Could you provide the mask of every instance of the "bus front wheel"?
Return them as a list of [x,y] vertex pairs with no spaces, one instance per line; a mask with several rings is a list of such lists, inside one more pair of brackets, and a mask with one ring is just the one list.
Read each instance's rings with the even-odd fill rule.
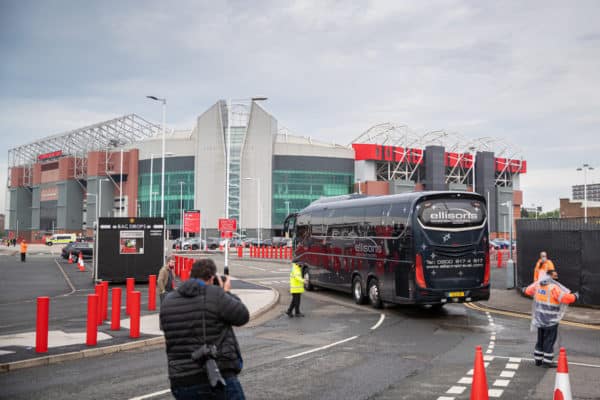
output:
[[303,272],[304,286],[305,290],[309,291],[313,291],[314,289],[314,287],[312,283],[311,284],[311,279],[310,274],[308,268],[304,268]]
[[366,297],[363,292],[361,280],[359,276],[355,276],[353,280],[352,289],[353,296],[355,303],[360,305],[365,304],[366,300]]
[[379,283],[377,279],[374,278],[369,281],[368,290],[368,295],[370,303],[374,308],[379,309],[383,308],[383,303],[381,297]]

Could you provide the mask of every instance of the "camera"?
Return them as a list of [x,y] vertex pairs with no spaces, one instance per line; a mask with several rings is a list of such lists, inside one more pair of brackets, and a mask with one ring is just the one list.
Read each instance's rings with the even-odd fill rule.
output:
[[[213,279],[213,285],[219,285],[219,281],[217,277],[215,276]],[[224,284],[227,279],[227,276],[225,275],[221,275],[221,280]]]
[[227,384],[221,374],[217,364],[216,359],[218,355],[218,349],[214,344],[212,345],[203,344],[200,348],[194,351],[191,355],[192,360],[200,364],[204,364],[204,367],[208,376],[210,385],[213,387],[217,386],[218,383],[220,383],[224,386]]

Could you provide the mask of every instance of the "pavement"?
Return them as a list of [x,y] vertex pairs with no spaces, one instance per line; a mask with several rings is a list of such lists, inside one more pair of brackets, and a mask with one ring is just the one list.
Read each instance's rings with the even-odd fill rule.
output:
[[[114,331],[110,330],[110,303],[108,313],[109,319],[98,327],[98,345],[86,347],[87,295],[94,292],[91,271],[79,272],[74,266],[61,259],[46,253],[42,255],[30,254],[26,263],[21,263],[17,257],[5,250],[0,254],[0,371],[5,371],[95,355],[104,354],[163,343],[163,334],[159,327],[158,316],[159,302],[158,295],[156,300],[157,311],[148,311],[149,299],[147,285],[136,285],[136,290],[142,292],[140,327],[140,337],[134,339],[129,337],[130,320],[122,306],[120,330]],[[249,310],[251,321],[261,316],[277,303],[279,295],[276,290],[232,277],[232,292],[240,297]],[[45,296],[50,297],[48,352],[39,354],[35,352],[36,297]],[[109,290],[113,287],[121,287],[123,292],[121,302],[124,306],[125,289],[122,285],[110,285]]]

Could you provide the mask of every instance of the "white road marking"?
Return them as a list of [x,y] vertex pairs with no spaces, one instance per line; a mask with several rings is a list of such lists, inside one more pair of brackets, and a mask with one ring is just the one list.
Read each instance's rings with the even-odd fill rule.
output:
[[[591,364],[575,362],[574,362],[570,360],[568,362],[569,365],[575,365],[584,367],[599,368],[600,368],[600,365]],[[511,358],[512,357],[502,356],[496,356],[496,357],[510,360]],[[530,358],[521,358],[521,360],[534,361],[534,359]]]
[[471,377],[463,377],[456,383],[461,384],[472,384],[473,378]]
[[455,397],[441,396],[440,396],[435,400],[455,400]]
[[385,314],[381,313],[380,317],[378,321],[375,325],[370,328],[371,330],[375,330],[382,324],[385,319]]
[[462,394],[466,389],[466,387],[462,386],[453,386],[449,389],[448,389],[446,393],[451,394]]
[[494,383],[493,382],[493,386],[506,387],[509,385],[510,381],[509,379],[496,379]]
[[128,400],[142,400],[150,398],[159,396],[165,394],[169,393],[172,391],[170,389],[166,389],[166,390],[159,391],[152,393],[136,397],[131,398]]
[[517,363],[507,363],[505,367],[507,369],[511,369],[515,370],[519,368],[519,364]]
[[517,363],[521,362],[522,359],[517,357],[510,357],[508,361],[509,362],[513,363]]
[[306,351],[296,354],[284,357],[286,358],[284,359],[291,359],[323,350],[330,348],[337,345],[351,341],[358,338],[358,336],[354,336],[349,338],[339,341],[317,348]]
[[267,271],[267,270],[262,268],[250,266],[244,266],[247,268],[258,270],[263,271]]
[[471,369],[467,372],[467,375],[473,375],[474,371],[475,370]]
[[513,378],[516,372],[514,371],[502,371],[500,375],[501,378]]
[[494,360],[494,356],[485,355],[484,358],[485,361],[492,361]]
[[501,397],[502,393],[503,395],[503,390],[501,389],[488,389],[488,396],[491,397]]

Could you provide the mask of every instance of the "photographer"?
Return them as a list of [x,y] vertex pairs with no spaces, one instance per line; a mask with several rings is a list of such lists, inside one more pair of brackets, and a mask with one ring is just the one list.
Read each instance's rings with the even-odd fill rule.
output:
[[242,357],[232,326],[241,326],[249,321],[249,311],[238,297],[230,293],[231,285],[229,278],[224,281],[218,276],[215,263],[210,259],[200,259],[193,264],[190,278],[164,300],[160,312],[160,322],[165,336],[169,375],[172,393],[176,399],[244,399],[244,394],[237,377],[242,368]]

